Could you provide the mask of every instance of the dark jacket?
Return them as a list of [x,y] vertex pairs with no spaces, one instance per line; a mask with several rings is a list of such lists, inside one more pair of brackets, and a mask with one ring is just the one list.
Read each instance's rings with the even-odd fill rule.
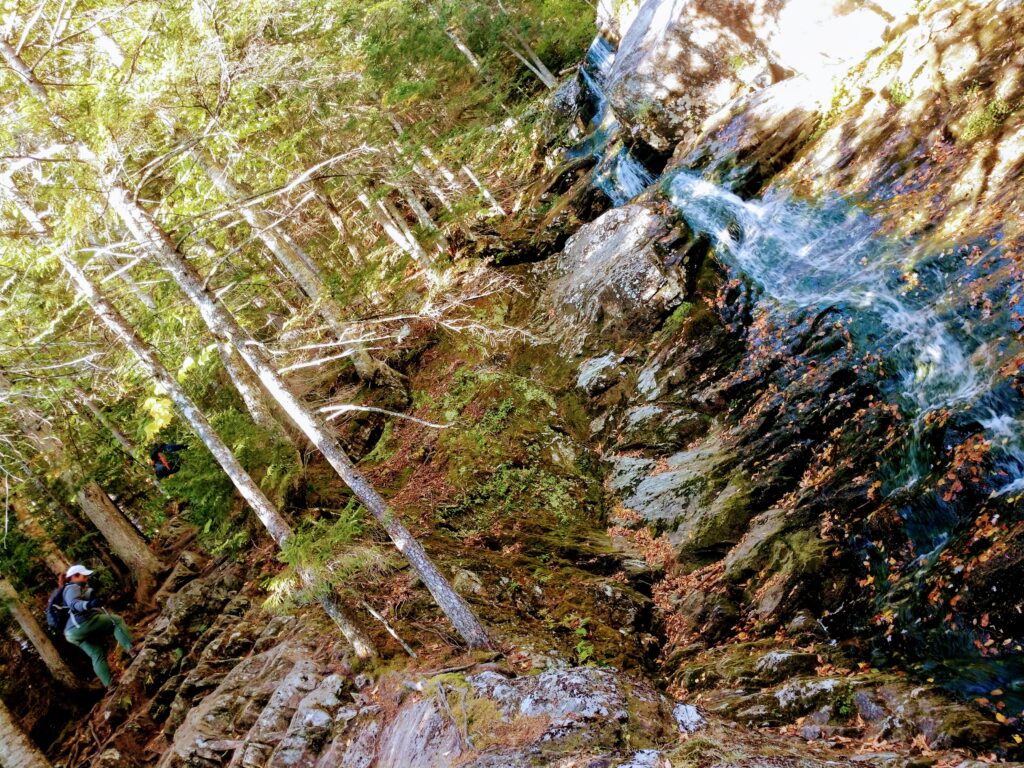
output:
[[178,472],[181,466],[181,459],[176,454],[181,451],[189,449],[187,444],[160,443],[153,446],[150,453],[150,457],[157,479],[162,479]]
[[69,612],[68,620],[65,626],[65,632],[82,624],[97,613],[94,588],[89,587],[83,588],[81,584],[75,583],[69,583],[64,587],[63,598]]

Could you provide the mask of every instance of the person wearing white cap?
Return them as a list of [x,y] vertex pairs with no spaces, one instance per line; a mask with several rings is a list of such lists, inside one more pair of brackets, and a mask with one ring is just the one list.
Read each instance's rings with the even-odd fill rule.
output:
[[83,565],[75,564],[69,568],[66,575],[68,580],[63,593],[63,601],[68,610],[68,618],[64,631],[67,641],[81,648],[90,657],[94,671],[105,687],[109,687],[112,681],[112,675],[108,665],[103,639],[111,633],[126,653],[133,656],[133,641],[128,629],[122,618],[103,609],[102,603],[88,583],[93,572]]

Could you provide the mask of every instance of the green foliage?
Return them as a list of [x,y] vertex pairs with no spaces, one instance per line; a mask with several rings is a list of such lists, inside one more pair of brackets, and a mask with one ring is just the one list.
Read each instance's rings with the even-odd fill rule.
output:
[[913,97],[908,85],[901,80],[896,79],[888,86],[888,98],[891,103],[896,106],[902,106],[908,103]]
[[166,397],[163,391],[157,388],[155,394],[145,399],[142,404],[142,409],[147,413],[148,417],[142,428],[143,438],[147,444],[154,442],[160,432],[170,425],[174,418],[174,409],[172,401]]
[[[184,515],[199,529],[202,540],[215,551],[237,552],[249,544],[252,536],[246,527],[239,525],[242,509],[236,498],[234,486],[215,459],[197,440],[192,439],[189,450],[181,453],[182,467],[180,472],[161,482],[170,495],[183,501]],[[232,409],[212,415],[210,421],[216,431],[270,499],[281,502],[289,485],[301,474],[301,468],[293,448],[253,423],[248,416]]]
[[40,549],[37,543],[33,541],[16,528],[12,528],[2,535],[0,543],[0,575],[7,577],[20,593],[28,593],[45,590],[50,584],[52,579],[43,566]]
[[338,514],[330,518],[306,522],[283,546],[278,559],[287,566],[265,583],[269,595],[264,604],[270,611],[287,612],[327,592],[352,590],[358,579],[384,575],[396,567],[390,550],[384,551],[371,542],[364,539],[365,514],[361,506],[353,502]]
[[845,685],[837,695],[833,702],[833,716],[838,719],[843,720],[848,720],[856,713],[857,709],[855,700],[853,687],[849,685]]

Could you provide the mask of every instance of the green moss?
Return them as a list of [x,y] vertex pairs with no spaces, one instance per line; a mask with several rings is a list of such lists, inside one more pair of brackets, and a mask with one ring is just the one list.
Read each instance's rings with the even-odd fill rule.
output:
[[671,336],[678,332],[687,318],[691,315],[694,305],[689,302],[682,302],[665,321],[661,332],[667,336]]
[[831,102],[829,111],[820,117],[818,124],[809,139],[810,142],[816,141],[832,126],[844,111],[848,105],[851,99],[850,93],[846,83],[840,83],[835,90]]
[[971,142],[995,129],[1013,111],[1008,103],[1001,99],[995,99],[982,108],[974,110],[966,116],[963,128],[960,135],[962,141]]
[[908,103],[911,99],[912,95],[907,84],[897,78],[888,86],[888,99],[894,106],[902,106]]

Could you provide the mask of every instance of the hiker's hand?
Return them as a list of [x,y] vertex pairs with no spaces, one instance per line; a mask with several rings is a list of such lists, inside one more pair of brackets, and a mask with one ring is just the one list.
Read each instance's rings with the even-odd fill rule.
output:
[[91,610],[102,607],[102,601],[98,598],[93,598],[86,602],[87,609]]

